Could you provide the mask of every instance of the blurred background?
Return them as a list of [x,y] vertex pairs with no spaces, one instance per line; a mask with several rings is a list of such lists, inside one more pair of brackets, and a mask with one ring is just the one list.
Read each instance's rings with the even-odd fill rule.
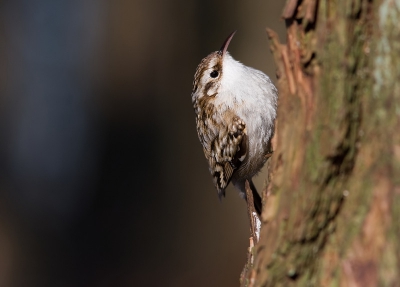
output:
[[[196,132],[191,97],[192,82],[196,67],[202,58],[219,48],[231,31],[238,30],[229,48],[232,55],[245,64],[264,71],[275,81],[275,71],[264,27],[274,28],[284,40],[284,22],[279,18],[285,1],[173,0],[169,1],[113,0],[0,0],[0,286],[238,286],[240,273],[245,263],[249,236],[249,227],[245,204],[232,187],[228,187],[226,199],[219,203]],[[263,183],[263,172],[255,182],[261,190]]]

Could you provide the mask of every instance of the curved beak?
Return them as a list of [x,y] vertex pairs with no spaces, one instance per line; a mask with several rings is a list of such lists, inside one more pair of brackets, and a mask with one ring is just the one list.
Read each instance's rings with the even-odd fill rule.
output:
[[233,37],[236,32],[236,30],[232,32],[224,42],[220,50],[219,49],[219,53],[223,56],[224,56],[226,52],[230,42],[231,41]]

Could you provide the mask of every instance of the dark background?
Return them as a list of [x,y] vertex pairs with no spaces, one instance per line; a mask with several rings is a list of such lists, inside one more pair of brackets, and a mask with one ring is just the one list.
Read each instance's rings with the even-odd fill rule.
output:
[[[246,260],[249,232],[245,203],[230,186],[222,203],[218,200],[196,132],[190,94],[194,72],[201,58],[218,49],[231,31],[238,30],[228,49],[237,60],[266,72],[275,82],[275,71],[264,27],[271,27],[283,35],[284,24],[280,18],[283,1],[200,1],[174,0],[170,1],[86,0],[0,0],[0,286],[238,286],[240,273]],[[261,174],[255,184],[261,188],[264,180]]]

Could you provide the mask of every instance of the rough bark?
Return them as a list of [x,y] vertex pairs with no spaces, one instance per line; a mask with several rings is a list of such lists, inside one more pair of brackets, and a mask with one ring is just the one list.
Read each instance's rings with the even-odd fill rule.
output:
[[254,258],[252,269],[248,273],[252,280],[242,280],[242,286],[400,286],[400,76],[400,2],[392,0],[318,0],[288,0],[282,15],[287,25],[287,44],[281,44],[275,33],[267,29],[277,68],[278,86],[280,94],[276,135],[273,142],[274,152],[270,164],[269,182],[264,192],[261,238],[253,250]]

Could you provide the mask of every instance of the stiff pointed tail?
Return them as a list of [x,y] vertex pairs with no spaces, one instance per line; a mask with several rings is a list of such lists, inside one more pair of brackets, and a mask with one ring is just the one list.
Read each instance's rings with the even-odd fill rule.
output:
[[[252,193],[254,208],[258,215],[259,216],[261,216],[262,210],[262,199],[256,189],[252,181],[253,180],[248,180],[250,188]],[[246,195],[246,201],[248,200]]]

